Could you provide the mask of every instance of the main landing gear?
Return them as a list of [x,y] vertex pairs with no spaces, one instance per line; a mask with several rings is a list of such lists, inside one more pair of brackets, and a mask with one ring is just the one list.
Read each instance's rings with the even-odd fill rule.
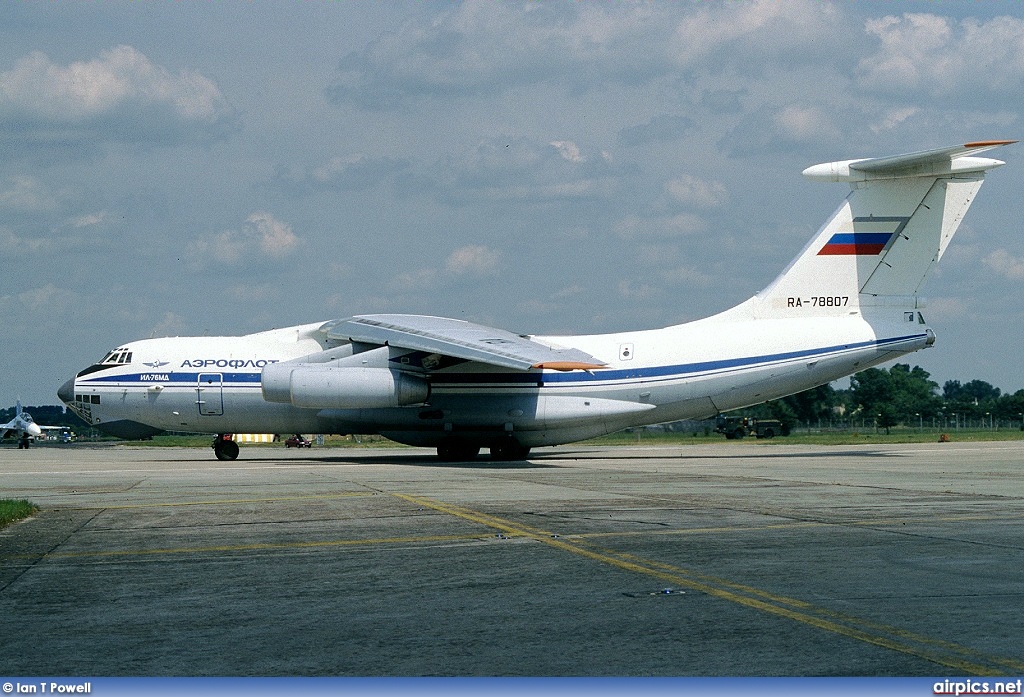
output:
[[233,461],[238,457],[239,451],[238,445],[233,439],[233,434],[217,434],[212,444],[212,447],[218,460],[225,461]]
[[[450,437],[443,440],[437,445],[437,452],[439,459],[452,462],[466,462],[475,460],[481,449],[480,445],[465,441],[458,438]],[[492,461],[513,461],[526,459],[530,452],[531,448],[522,445],[512,436],[493,442],[489,447]]]
[[437,449],[438,458],[442,460],[456,462],[465,462],[474,460],[480,452],[480,446],[469,443],[456,438],[445,438],[438,444]]
[[509,437],[496,442],[490,446],[491,456],[493,460],[502,461],[514,461],[525,460],[529,455],[531,448],[522,445],[514,438],[510,436]]

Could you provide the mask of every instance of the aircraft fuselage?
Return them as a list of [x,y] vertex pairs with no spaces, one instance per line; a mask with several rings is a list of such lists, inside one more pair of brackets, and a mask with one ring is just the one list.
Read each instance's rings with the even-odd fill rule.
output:
[[[719,412],[755,404],[809,388],[921,348],[932,342],[931,330],[893,310],[891,330],[882,335],[860,316],[789,319],[770,321],[718,321],[714,318],[659,330],[576,337],[531,337],[539,342],[579,348],[606,362],[607,368],[592,371],[512,370],[467,361],[433,371],[426,378],[430,392],[421,403],[387,408],[303,408],[264,399],[262,377],[264,367],[329,349],[317,323],[239,337],[170,338],[135,341],[118,349],[131,355],[130,362],[89,367],[62,389],[61,397],[88,423],[123,437],[139,437],[162,431],[217,433],[379,433],[399,442],[434,447],[444,438],[454,436],[486,446],[497,438],[511,434],[525,448],[571,442],[642,424],[711,417]],[[386,363],[370,366],[384,370],[416,352],[391,348]],[[815,335],[829,339],[814,345]]]

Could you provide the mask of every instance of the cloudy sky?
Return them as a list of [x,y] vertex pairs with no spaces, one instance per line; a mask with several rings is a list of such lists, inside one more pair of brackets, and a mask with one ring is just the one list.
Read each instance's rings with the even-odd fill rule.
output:
[[[62,381],[124,341],[153,336],[236,334],[375,311],[440,314],[531,333],[588,333],[649,328],[700,318],[744,300],[772,280],[848,192],[845,185],[807,182],[799,172],[821,161],[896,154],[976,140],[1024,137],[1024,11],[1013,3],[761,1],[729,2],[224,2],[1,3],[0,14],[0,331],[4,357],[0,380],[0,404],[54,404]],[[993,172],[930,284],[926,316],[940,338],[935,348],[909,357],[939,381],[982,379],[1011,392],[1024,387],[1018,350],[1024,309],[1024,143],[999,152],[1008,165]]]

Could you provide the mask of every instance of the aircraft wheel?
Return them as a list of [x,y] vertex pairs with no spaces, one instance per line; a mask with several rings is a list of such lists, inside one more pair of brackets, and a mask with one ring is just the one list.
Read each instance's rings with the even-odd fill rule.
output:
[[474,460],[479,453],[480,447],[453,438],[443,440],[437,447],[437,454],[440,460],[458,462],[464,462]]
[[506,440],[496,443],[490,447],[491,456],[493,460],[504,461],[510,461],[525,460],[529,455],[531,448],[522,445],[512,437]]
[[225,461],[233,461],[238,457],[239,451],[238,444],[232,440],[224,440],[222,434],[218,434],[214,442],[213,449],[218,460]]

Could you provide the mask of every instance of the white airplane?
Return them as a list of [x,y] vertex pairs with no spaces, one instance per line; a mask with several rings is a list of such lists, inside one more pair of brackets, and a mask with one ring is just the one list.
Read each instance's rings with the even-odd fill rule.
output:
[[1016,141],[985,141],[898,156],[824,163],[802,172],[811,181],[849,182],[852,192],[792,262],[768,287],[735,307],[705,319],[660,329],[587,336],[529,336],[448,318],[411,315],[364,315],[234,337],[187,337],[141,340],[120,346],[64,384],[57,395],[90,425],[123,438],[138,438],[168,430],[217,433],[213,446],[218,459],[236,459],[239,448],[230,435],[239,432],[379,434],[408,445],[436,447],[440,459],[471,461],[486,446],[494,459],[524,459],[533,447],[573,442],[635,426],[685,419],[701,419],[812,388],[932,345],[936,339],[920,311],[919,289],[946,248],[982,184],[985,172],[1005,163],[975,155]]
[[19,448],[27,448],[31,439],[39,437],[42,433],[42,427],[35,423],[31,415],[23,410],[20,399],[16,401],[15,414],[14,418],[5,424],[0,424],[0,440],[5,439],[13,433],[19,440]]

